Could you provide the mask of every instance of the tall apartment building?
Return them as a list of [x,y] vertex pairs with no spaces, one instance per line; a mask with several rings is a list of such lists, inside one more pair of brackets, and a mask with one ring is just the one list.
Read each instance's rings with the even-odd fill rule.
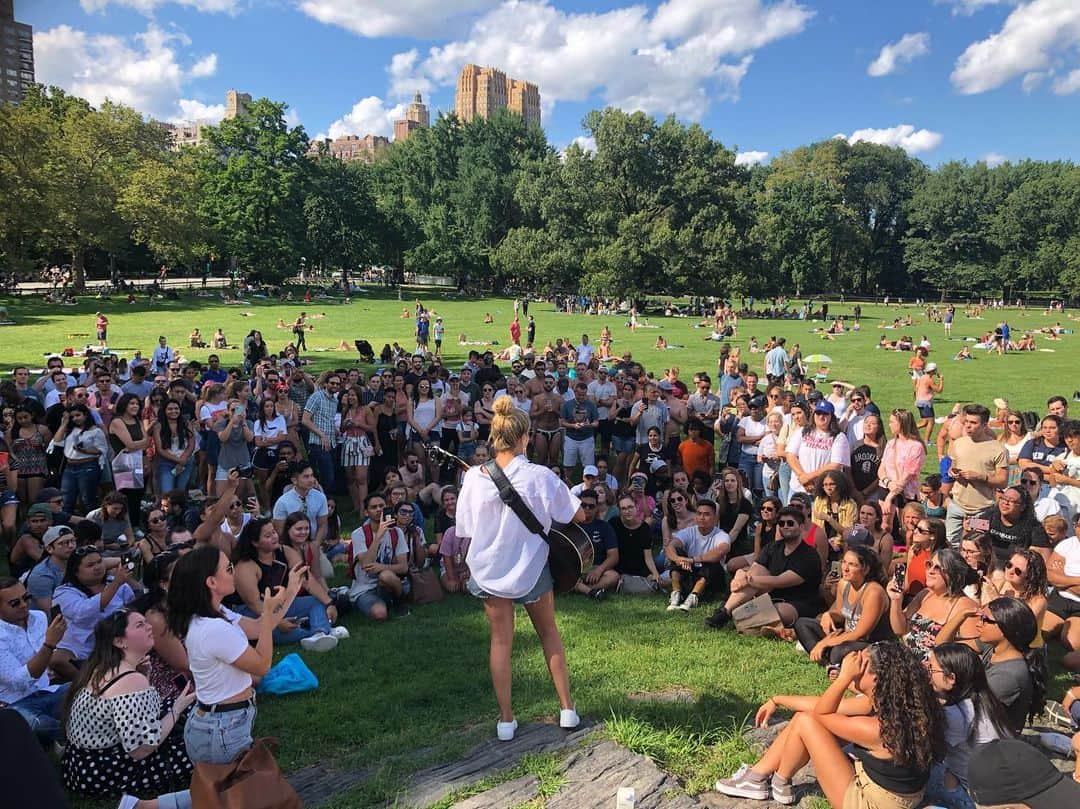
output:
[[228,90],[226,96],[226,109],[224,115],[224,119],[234,119],[246,113],[248,107],[252,101],[252,96],[247,93],[242,93],[235,90]]
[[16,22],[14,18],[14,0],[0,0],[0,103],[5,102],[16,103],[21,100],[26,89],[35,82],[32,26],[27,24]]
[[462,121],[468,122],[478,117],[487,118],[500,109],[509,109],[520,114],[527,123],[540,124],[540,97],[537,85],[527,81],[507,77],[503,71],[497,68],[466,64],[459,75],[455,99],[455,112]]
[[426,128],[430,127],[430,121],[428,109],[422,101],[421,93],[417,91],[414,96],[412,103],[407,108],[405,117],[394,122],[394,141],[401,141],[406,139],[415,129]]

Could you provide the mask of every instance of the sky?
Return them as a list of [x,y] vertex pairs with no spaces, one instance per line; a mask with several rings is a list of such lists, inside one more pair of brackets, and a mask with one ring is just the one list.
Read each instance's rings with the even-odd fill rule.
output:
[[288,103],[288,118],[312,136],[392,134],[392,124],[418,89],[433,114],[453,109],[455,78],[465,62],[501,67],[508,75],[538,83],[547,140],[559,149],[575,141],[591,148],[581,120],[592,109],[610,106],[699,123],[747,164],[766,162],[786,150],[835,136],[899,146],[932,166],[954,158],[994,165],[1023,158],[1080,160],[1080,0],[575,0],[15,0],[16,19],[33,25],[37,79],[98,102],[111,98],[164,121],[220,120],[228,88]]

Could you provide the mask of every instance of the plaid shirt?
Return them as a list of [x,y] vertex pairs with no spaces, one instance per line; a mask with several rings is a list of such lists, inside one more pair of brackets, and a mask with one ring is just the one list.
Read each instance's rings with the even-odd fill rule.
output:
[[[337,430],[334,423],[334,417],[337,411],[337,403],[335,399],[324,391],[320,389],[311,395],[304,405],[304,412],[311,414],[312,421],[327,437],[331,449],[337,446]],[[318,434],[311,432],[309,438],[309,445],[321,446],[321,441]]]

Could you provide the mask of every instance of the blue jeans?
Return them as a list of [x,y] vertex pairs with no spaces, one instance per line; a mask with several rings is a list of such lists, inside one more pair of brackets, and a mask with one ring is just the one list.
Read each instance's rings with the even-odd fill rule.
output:
[[[319,632],[330,634],[331,625],[324,606],[311,595],[296,598],[284,617],[289,618],[309,618],[309,626],[305,628],[300,627],[286,632],[277,629],[273,630],[273,641],[275,645],[294,644]],[[238,612],[251,617],[255,617],[254,613],[249,609],[245,607]]]
[[334,462],[332,452],[323,449],[319,444],[308,444],[308,457],[315,469],[319,481],[324,492],[332,492],[334,480]]
[[55,691],[51,692],[44,690],[36,691],[9,706],[22,716],[35,734],[44,744],[56,741],[61,735],[62,727],[61,722],[64,700],[71,684],[65,683]]
[[64,510],[70,513],[74,512],[77,499],[82,501],[84,508],[84,513],[97,508],[98,504],[97,492],[101,477],[101,469],[98,463],[94,462],[76,464],[66,463],[64,469],[61,480],[61,488]]
[[786,461],[781,461],[778,472],[779,486],[779,497],[783,505],[787,505],[790,497],[790,482],[792,473],[792,469]]
[[923,799],[926,805],[946,807],[950,809],[975,809],[976,805],[966,789],[959,783],[952,789],[948,789],[945,784],[945,776],[947,769],[944,763],[939,762],[932,766]]
[[949,545],[955,550],[959,549],[961,539],[963,532],[963,522],[965,518],[981,518],[988,519],[993,508],[988,508],[973,514],[968,514],[951,500],[947,507],[945,519],[946,535]]
[[245,709],[221,713],[215,712],[205,712],[197,708],[190,713],[184,728],[184,738],[187,754],[193,763],[226,764],[233,762],[253,746],[252,729],[257,713],[257,706],[253,705]]
[[756,457],[741,453],[740,455],[738,468],[746,475],[751,490],[756,496],[760,496],[763,491],[762,472],[763,463],[757,461]]
[[[174,462],[160,457],[158,458],[157,481],[159,495],[175,490],[187,490],[189,481],[193,470],[193,456],[188,459],[187,464],[182,467]],[[172,473],[175,468],[176,474]]]

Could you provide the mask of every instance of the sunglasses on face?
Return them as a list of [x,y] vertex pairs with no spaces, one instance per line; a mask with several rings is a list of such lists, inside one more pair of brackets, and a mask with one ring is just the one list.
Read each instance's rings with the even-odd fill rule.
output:
[[25,604],[29,604],[31,600],[31,595],[25,592],[22,596],[17,598],[8,600],[8,606],[13,609],[15,609]]
[[783,527],[794,527],[798,526],[798,522],[794,520],[788,519],[778,521],[778,526]]
[[927,563],[926,568],[928,570],[933,570],[939,572],[943,571],[943,565],[936,561],[931,561]]
[[923,534],[930,534],[931,530],[927,527],[921,525],[917,525],[914,527],[914,531]]
[[159,524],[165,522],[164,518],[160,517],[153,517],[148,519],[148,524]]
[[1008,419],[1005,423],[1012,425],[1018,425],[1022,424],[1021,420],[1017,419]]
[[1008,571],[1015,571],[1017,575],[1021,576],[1026,575],[1027,569],[1014,564],[1014,563],[1010,561],[1006,563],[1005,569]]

